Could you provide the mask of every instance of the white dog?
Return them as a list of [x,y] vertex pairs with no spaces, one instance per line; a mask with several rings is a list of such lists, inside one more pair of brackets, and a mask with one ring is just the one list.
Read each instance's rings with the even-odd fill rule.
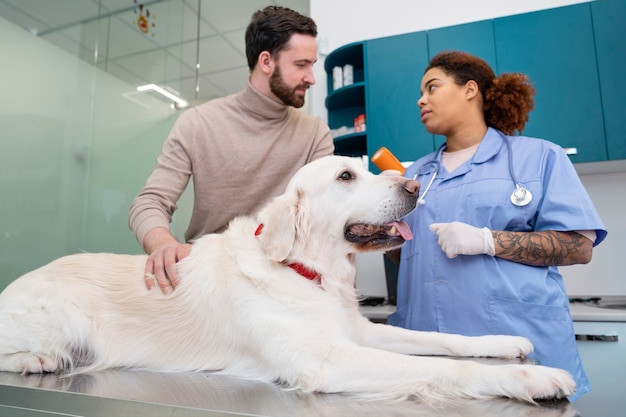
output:
[[17,279],[0,296],[0,370],[28,373],[95,370],[124,367],[168,371],[214,370],[252,380],[275,381],[301,390],[334,393],[345,392],[380,399],[416,398],[428,401],[461,398],[509,397],[528,401],[572,395],[576,385],[565,371],[534,365],[487,365],[472,361],[410,355],[521,357],[532,351],[532,344],[524,338],[509,336],[466,337],[458,335],[418,332],[370,322],[360,314],[355,287],[355,252],[396,248],[412,236],[406,224],[396,221],[414,209],[420,184],[398,176],[375,176],[352,158],[330,156],[304,166],[292,179],[285,193],[272,201],[255,217],[236,218],[223,234],[206,235],[195,242],[189,256],[178,264],[182,282],[171,295],[145,289],[142,277],[147,256],[104,254],[81,254],[64,257]]

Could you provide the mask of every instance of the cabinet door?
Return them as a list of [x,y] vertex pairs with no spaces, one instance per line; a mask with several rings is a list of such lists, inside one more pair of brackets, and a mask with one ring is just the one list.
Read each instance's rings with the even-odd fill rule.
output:
[[[626,369],[626,322],[593,322],[575,321],[573,325],[578,339],[577,344],[584,367],[592,386],[592,391],[584,395],[573,404],[581,416],[608,416],[622,414],[614,411],[624,409],[624,369]],[[610,338],[599,338],[603,335],[608,335]],[[611,336],[616,336],[617,340],[612,341]]]
[[626,35],[626,3],[622,0],[599,0],[591,3],[600,84],[609,159],[626,159],[626,106],[624,102],[626,95],[626,48],[624,42]]
[[[427,31],[429,59],[432,59],[436,54],[445,50],[457,50],[469,53],[484,59],[492,68],[497,73],[493,26],[492,20],[482,21],[442,28]],[[441,136],[435,136],[434,142],[437,148],[445,141],[445,137]]]
[[571,147],[577,148],[578,154],[571,156],[572,162],[583,162],[607,160],[607,152],[599,85],[590,8],[589,3],[494,19],[494,27],[498,72],[525,72],[537,90],[535,105],[523,134],[548,139],[566,148]]
[[497,72],[493,28],[493,24],[492,20],[485,20],[471,23],[453,26],[430,30],[427,32],[428,42],[429,58],[433,57],[438,53],[445,50],[460,50],[477,56],[483,59]]
[[412,161],[434,149],[432,135],[425,134],[420,121],[420,114],[417,104],[420,94],[420,84],[423,71],[427,63],[426,32],[418,32],[366,41],[366,80],[367,148],[369,157],[382,146],[388,147],[401,161]]

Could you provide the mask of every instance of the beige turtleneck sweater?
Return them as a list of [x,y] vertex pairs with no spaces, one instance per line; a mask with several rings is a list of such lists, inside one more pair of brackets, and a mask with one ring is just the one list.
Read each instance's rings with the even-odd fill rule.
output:
[[306,114],[292,107],[278,103],[263,95],[248,84],[247,88],[237,94],[213,100],[185,111],[174,124],[164,144],[156,165],[143,188],[132,203],[129,214],[129,226],[141,245],[146,234],[156,227],[169,227],[178,200],[193,176],[194,204],[190,223],[185,233],[186,242],[192,241],[204,234],[223,231],[231,220],[238,215],[253,215],[272,198],[283,193],[288,182],[298,169],[307,163],[333,153],[334,145],[328,126],[318,118]]

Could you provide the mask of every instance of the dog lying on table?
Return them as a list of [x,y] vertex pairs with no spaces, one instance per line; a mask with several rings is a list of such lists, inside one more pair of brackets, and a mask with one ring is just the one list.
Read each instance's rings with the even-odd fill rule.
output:
[[418,182],[398,176],[374,175],[367,171],[359,160],[331,155],[304,166],[292,179],[285,193],[271,201],[256,217],[235,218],[224,233],[206,235],[194,242],[190,255],[178,264],[181,283],[171,295],[145,290],[143,278],[146,255],[88,254],[68,255],[25,275],[10,284],[0,296],[0,370],[27,373],[62,372],[85,372],[111,368],[136,368],[164,371],[215,371],[253,380],[272,381],[306,391],[333,393],[346,392],[370,398],[389,399],[412,398],[427,401],[443,401],[447,399],[507,397],[528,401],[569,396],[576,386],[566,371],[535,365],[488,365],[475,362],[420,355],[517,358],[532,352],[533,346],[526,338],[511,336],[487,336],[475,337],[415,331],[370,322],[360,314],[355,285],[355,253],[388,250],[413,237],[407,225],[399,220],[415,208],[419,187]]

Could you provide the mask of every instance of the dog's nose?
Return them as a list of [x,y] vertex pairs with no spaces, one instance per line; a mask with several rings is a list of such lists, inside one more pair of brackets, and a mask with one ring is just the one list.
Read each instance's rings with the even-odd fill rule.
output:
[[419,194],[420,187],[421,187],[420,183],[417,180],[409,179],[405,182],[404,187],[404,189],[411,194]]

